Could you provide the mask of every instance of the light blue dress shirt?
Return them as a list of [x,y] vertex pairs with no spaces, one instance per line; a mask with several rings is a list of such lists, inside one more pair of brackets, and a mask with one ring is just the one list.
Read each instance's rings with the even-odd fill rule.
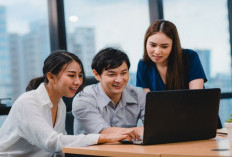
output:
[[104,129],[110,127],[121,127],[125,128],[136,127],[139,119],[144,121],[146,92],[144,92],[142,88],[136,87],[129,85],[126,86],[122,94],[121,100],[119,102],[116,108],[115,108],[113,103],[109,97],[105,93],[102,89],[100,83],[88,86],[74,98],[73,103],[72,112],[75,118],[74,121],[74,134],[84,133],[85,134],[94,133],[98,133]]

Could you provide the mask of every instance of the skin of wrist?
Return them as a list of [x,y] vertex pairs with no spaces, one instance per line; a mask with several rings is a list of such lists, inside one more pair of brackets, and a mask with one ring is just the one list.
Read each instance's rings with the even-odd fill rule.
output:
[[98,141],[98,144],[103,143],[104,143],[104,134],[100,134]]

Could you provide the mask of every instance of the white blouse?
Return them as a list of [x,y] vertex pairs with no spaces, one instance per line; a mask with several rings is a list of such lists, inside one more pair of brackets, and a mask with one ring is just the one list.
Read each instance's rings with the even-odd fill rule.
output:
[[0,155],[11,156],[17,155],[18,156],[50,156],[52,153],[61,151],[62,147],[86,146],[88,145],[97,144],[100,134],[95,134],[83,135],[83,134],[72,136],[74,135],[66,135],[65,127],[66,107],[62,99],[61,98],[58,104],[58,109],[56,122],[54,127],[53,127],[51,111],[52,105],[46,89],[44,83],[43,83],[35,90],[30,91],[23,94],[18,98],[12,106],[11,110],[7,118],[4,123],[0,129]]

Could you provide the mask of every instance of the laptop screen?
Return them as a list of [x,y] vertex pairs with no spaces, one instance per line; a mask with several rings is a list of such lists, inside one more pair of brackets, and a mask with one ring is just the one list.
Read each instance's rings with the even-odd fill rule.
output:
[[212,89],[188,90],[175,90],[155,92],[149,92],[146,97],[145,121],[144,122],[144,135],[143,144],[156,144],[174,142],[195,140],[199,140],[212,138],[216,136],[217,125],[218,115],[220,96],[220,89],[216,88]]

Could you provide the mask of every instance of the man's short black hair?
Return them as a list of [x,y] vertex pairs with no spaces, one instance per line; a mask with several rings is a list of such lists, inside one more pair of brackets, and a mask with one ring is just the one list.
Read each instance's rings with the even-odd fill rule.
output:
[[118,67],[121,66],[124,61],[125,61],[128,67],[128,71],[130,67],[130,62],[128,57],[124,51],[114,48],[110,47],[108,47],[99,51],[95,56],[92,61],[91,67],[96,70],[99,75],[101,75],[103,71],[104,70],[113,69]]

